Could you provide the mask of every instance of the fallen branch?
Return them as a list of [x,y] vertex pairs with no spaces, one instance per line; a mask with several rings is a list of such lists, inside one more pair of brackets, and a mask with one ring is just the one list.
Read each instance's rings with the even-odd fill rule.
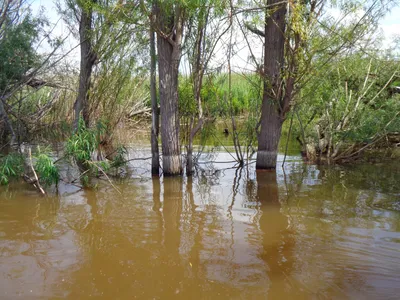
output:
[[137,115],[147,113],[151,111],[151,108],[146,108],[144,109],[130,113],[128,116],[128,118],[130,118]]
[[34,176],[34,178],[33,179],[28,176],[29,175],[24,174],[23,177],[26,182],[33,185],[35,188],[39,190],[42,195],[46,195],[46,193],[45,191],[40,184],[39,179],[35,170],[33,166],[32,158],[31,153],[31,149],[29,146],[28,151],[29,157],[30,167]]
[[113,184],[111,180],[106,173],[100,166],[95,163],[91,162],[87,162],[93,165],[103,174],[114,189],[120,194],[121,194],[121,191]]
[[123,162],[126,163],[132,161],[139,161],[152,159],[152,157],[145,157],[143,158],[134,158],[126,160]]
[[385,137],[387,135],[384,135],[378,138],[374,141],[368,144],[356,151],[347,156],[339,156],[333,159],[335,161],[341,159],[341,160],[350,158],[361,152],[367,148],[371,146],[379,141]]

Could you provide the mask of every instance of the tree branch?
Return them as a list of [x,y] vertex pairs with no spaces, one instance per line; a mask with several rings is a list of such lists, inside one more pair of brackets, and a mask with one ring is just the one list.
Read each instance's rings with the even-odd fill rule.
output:
[[244,23],[245,27],[253,33],[258,35],[262,37],[265,37],[265,32],[248,23]]

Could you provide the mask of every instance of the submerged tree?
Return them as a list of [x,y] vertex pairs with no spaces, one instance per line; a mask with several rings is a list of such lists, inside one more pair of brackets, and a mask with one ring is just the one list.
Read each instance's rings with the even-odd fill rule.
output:
[[165,175],[178,175],[182,173],[182,166],[179,136],[178,92],[178,85],[179,65],[181,57],[182,48],[183,28],[185,20],[185,9],[182,3],[170,1],[156,1],[154,9],[155,19],[155,29],[157,33],[158,66],[159,72],[159,85],[160,103],[161,125],[161,133],[163,164],[163,171]]
[[283,95],[282,85],[283,81],[282,71],[284,64],[284,51],[285,41],[286,19],[287,10],[286,5],[279,0],[268,0],[267,5],[270,6],[265,13],[264,70],[264,87],[259,138],[258,139],[258,145],[256,169],[266,169],[275,168],[277,156],[278,146],[281,134],[282,125],[290,100],[290,95]]
[[[277,0],[268,0],[265,7],[265,18],[264,31],[248,26],[251,31],[263,37],[264,41],[264,60],[263,67],[261,72],[264,80],[264,87],[259,137],[258,135],[257,169],[275,169],[279,142],[281,136],[282,126],[288,114],[296,104],[298,93],[311,76],[319,76],[318,70],[332,60],[340,53],[349,49],[368,34],[369,25],[376,24],[384,14],[390,1],[373,1],[365,7],[358,2],[343,4],[342,10],[343,18],[339,21],[325,22],[323,15],[325,1],[319,0],[288,2],[284,2]],[[338,28],[348,21],[346,17],[351,14],[358,15],[361,11],[363,15],[357,17],[355,22],[351,23],[348,31],[343,34],[337,34]],[[321,32],[330,32],[321,41]]]

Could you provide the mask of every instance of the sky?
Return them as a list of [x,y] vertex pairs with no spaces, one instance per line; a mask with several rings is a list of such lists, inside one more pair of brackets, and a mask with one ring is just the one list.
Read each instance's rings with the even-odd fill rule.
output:
[[[75,47],[68,56],[67,59],[77,65],[79,62],[79,52],[78,41],[72,37],[69,33],[68,27],[66,25],[59,17],[56,10],[55,0],[28,0],[31,6],[33,13],[37,14],[41,8],[44,9],[44,13],[52,24],[58,24],[56,25],[52,34],[63,38],[68,37],[65,42],[64,51],[67,51]],[[384,48],[390,47],[392,39],[396,36],[400,36],[400,4],[390,11],[380,23],[381,31],[385,38],[383,44]],[[247,60],[250,55],[248,48],[242,40],[242,44],[238,43],[236,57],[232,60],[234,65],[237,69],[245,71],[254,70],[254,66],[250,63]],[[225,51],[224,53],[216,56],[217,61],[226,59]],[[257,55],[261,55],[261,47],[253,47]],[[42,51],[46,52],[50,49],[45,46],[42,46]],[[254,44],[261,44],[253,37],[252,37]],[[224,46],[220,45],[219,50],[223,50]],[[216,50],[218,52],[218,46]]]

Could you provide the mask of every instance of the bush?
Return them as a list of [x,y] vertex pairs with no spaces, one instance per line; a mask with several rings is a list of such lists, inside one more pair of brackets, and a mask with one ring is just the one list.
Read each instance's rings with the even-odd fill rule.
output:
[[0,184],[3,185],[7,185],[9,182],[11,178],[17,178],[21,176],[23,174],[24,170],[24,158],[21,154],[17,153],[12,153],[5,156],[1,157],[0,158]]
[[60,179],[59,171],[57,167],[55,165],[52,159],[47,155],[43,153],[38,153],[40,154],[36,157],[35,170],[39,178],[45,185],[49,186],[53,184],[57,185]]

